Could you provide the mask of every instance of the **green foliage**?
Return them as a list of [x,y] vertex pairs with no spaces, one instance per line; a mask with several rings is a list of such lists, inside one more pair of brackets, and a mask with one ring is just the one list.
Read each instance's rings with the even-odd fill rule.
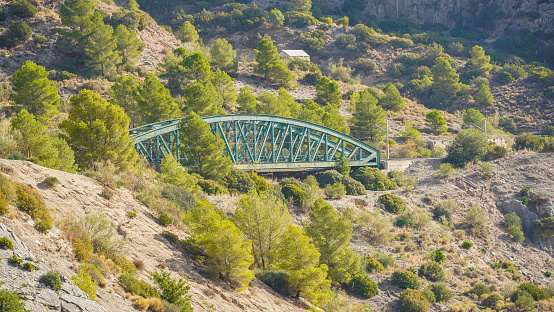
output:
[[345,283],[349,281],[352,275],[360,269],[360,259],[349,246],[353,228],[351,222],[344,216],[339,217],[334,208],[321,199],[317,199],[309,213],[309,223],[304,227],[308,236],[310,236],[315,246],[321,254],[320,263],[325,264],[329,267],[329,278],[334,281],[341,283]]
[[145,45],[135,34],[134,28],[129,28],[121,23],[114,31],[113,35],[117,43],[116,48],[120,53],[122,58],[120,64],[134,66],[141,54],[141,52]]
[[173,223],[173,219],[167,214],[163,212],[161,213],[160,213],[158,217],[158,222],[161,224],[159,225],[166,226],[170,225]]
[[171,279],[170,272],[166,271],[159,272],[155,271],[150,273],[151,279],[155,282],[158,287],[160,291],[160,297],[164,300],[179,307],[180,311],[187,312],[194,310],[190,304],[190,295],[188,295],[190,288],[186,279],[184,278],[179,278],[179,280],[175,280]]
[[230,170],[231,165],[231,161],[228,157],[224,157],[221,152],[224,148],[224,144],[223,140],[212,133],[208,124],[195,113],[191,113],[186,116],[186,120],[182,121],[179,126],[180,130],[180,139],[182,143],[181,148],[183,153],[189,157],[189,168],[193,171],[197,172],[206,178],[218,181],[224,178]]
[[363,184],[367,190],[381,191],[388,190],[394,190],[399,187],[395,183],[379,170],[375,168],[366,167],[362,167],[355,171],[352,177]]
[[128,129],[130,120],[122,108],[108,102],[95,93],[89,90],[81,90],[77,96],[72,96],[70,100],[71,108],[68,119],[61,122],[59,127],[67,133],[67,141],[75,152],[76,162],[83,168],[91,168],[94,163],[110,161],[119,169],[125,169],[135,165],[138,159],[133,143],[129,137]]
[[139,280],[132,274],[126,273],[122,273],[118,278],[118,282],[121,287],[127,292],[146,298],[159,297],[159,294],[156,288],[147,284],[145,281]]
[[468,240],[464,240],[462,243],[462,247],[466,249],[468,249],[472,247],[473,247],[474,244],[470,241]]
[[357,295],[363,298],[370,298],[376,295],[378,287],[376,283],[372,281],[370,277],[364,272],[358,272],[353,274],[352,278],[348,285],[351,291]]
[[251,191],[255,191],[257,188],[255,183],[245,171],[234,168],[232,168],[227,175],[223,180],[227,187],[231,192],[236,191],[243,194],[247,193]]
[[292,289],[290,289],[289,281],[290,277],[290,273],[285,271],[277,270],[258,270],[255,275],[257,279],[259,279],[278,293],[284,296],[288,297],[292,297],[294,294]]
[[362,75],[367,76],[371,75],[375,70],[377,68],[376,64],[373,60],[366,58],[358,58],[352,65],[354,69],[354,73],[358,75]]
[[493,97],[488,86],[486,84],[482,84],[479,88],[479,90],[476,97],[476,102],[481,105],[491,105],[493,101]]
[[[234,215],[237,227],[242,230],[245,236],[252,241],[254,256],[259,267],[264,270],[275,265],[279,259],[278,254],[278,247],[282,244],[288,228],[292,223],[292,219],[285,204],[273,194],[269,192],[263,192],[259,194],[254,191],[249,193],[241,198]],[[286,261],[289,259],[281,259],[281,261]]]
[[402,97],[395,86],[391,83],[388,83],[383,90],[384,96],[379,99],[378,103],[385,109],[394,111],[398,112],[404,109],[405,105],[404,99]]
[[489,150],[489,146],[488,141],[483,133],[476,129],[467,129],[458,133],[452,144],[447,148],[448,154],[446,160],[447,162],[457,166],[463,166],[470,162],[478,161],[484,158]]
[[502,301],[502,299],[499,294],[494,293],[490,295],[483,299],[481,303],[484,307],[494,309],[496,306],[497,302]]
[[278,83],[281,86],[292,86],[293,80],[292,72],[282,63],[276,48],[270,40],[266,39],[262,39],[254,51],[256,55],[256,62],[258,63],[258,67],[255,72],[263,75],[265,79],[271,79]]
[[328,185],[336,183],[341,182],[343,178],[342,174],[336,170],[328,170],[319,175],[318,180],[319,184],[321,187],[325,187]]
[[198,32],[197,32],[195,27],[189,21],[185,21],[181,27],[179,29],[178,33],[178,37],[181,41],[186,42],[190,42],[194,44],[196,44],[199,39],[199,37]]
[[44,180],[44,184],[49,188],[54,188],[59,184],[59,180],[55,177],[49,176]]
[[446,120],[444,119],[439,111],[435,109],[431,111],[427,114],[425,118],[426,126],[432,129],[435,135],[439,135],[447,131]]
[[0,292],[0,310],[6,312],[26,312],[25,307],[25,302],[20,297],[16,291],[11,291],[3,288]]
[[326,198],[331,199],[341,199],[345,194],[346,196],[346,189],[344,185],[340,182],[336,183],[327,185],[324,189],[324,193]]
[[57,291],[61,290],[62,284],[62,282],[60,278],[60,274],[56,272],[52,271],[51,271],[41,276],[40,275],[39,282],[44,284],[56,291]]
[[283,25],[285,17],[281,11],[275,8],[269,11],[268,22],[273,26],[271,27],[277,28]]
[[161,162],[159,179],[163,182],[175,186],[184,188],[194,193],[198,192],[200,189],[198,185],[198,178],[188,173],[185,168],[181,166],[173,156],[167,155]]
[[5,237],[1,237],[3,238],[0,238],[0,248],[5,249],[9,249],[14,250],[14,247],[12,241]]
[[100,11],[95,11],[92,15],[87,23],[85,32],[80,34],[84,36],[84,49],[86,60],[87,70],[91,73],[103,75],[115,73],[116,65],[120,63],[122,59],[120,54],[117,50],[117,43],[112,26],[104,24]]
[[226,40],[222,38],[218,38],[213,43],[210,48],[211,60],[211,64],[216,66],[225,71],[231,73],[236,71],[237,63],[235,60],[237,53],[233,48],[233,46]]
[[416,274],[407,270],[396,270],[392,275],[392,276],[391,280],[392,284],[399,286],[400,288],[407,289],[412,289],[416,290],[421,288],[421,283],[418,278]]
[[260,176],[256,173],[256,172],[252,171],[249,174],[250,178],[254,182],[256,186],[256,190],[260,193],[267,190],[272,190],[273,186],[264,178]]
[[22,265],[22,268],[30,272],[32,272],[39,269],[38,268],[37,266],[36,266],[30,262],[27,262]]
[[398,301],[398,305],[401,311],[412,312],[424,312],[428,311],[430,304],[427,299],[421,291],[413,289],[406,289],[401,294]]
[[348,195],[355,195],[353,196],[360,195],[365,195],[366,193],[365,187],[364,187],[362,183],[359,182],[348,176],[344,176],[341,182],[345,187],[346,193]]
[[341,157],[337,164],[335,168],[338,172],[346,176],[349,176],[351,169],[350,165],[349,164],[349,159],[346,157]]
[[498,127],[503,130],[510,133],[514,133],[517,129],[517,126],[512,118],[504,116],[503,116],[499,118],[498,123]]
[[[170,93],[158,79],[154,74],[149,73],[146,76],[142,84],[137,85],[137,89],[134,94],[139,116],[137,119],[141,123],[152,123],[181,117],[181,112],[178,106],[175,102]],[[132,86],[127,90],[132,90]]]
[[96,293],[98,288],[97,283],[92,280],[90,275],[84,270],[79,270],[77,274],[71,277],[71,281],[88,295],[91,300],[96,300]]
[[431,281],[438,282],[445,281],[446,279],[444,272],[440,265],[437,262],[433,261],[428,261],[430,262],[426,262],[421,265],[418,272],[419,276],[425,277],[429,280]]
[[353,116],[351,120],[352,125],[356,127],[356,134],[360,137],[368,137],[372,142],[381,142],[385,136],[385,132],[386,124],[384,120],[385,116],[383,108],[378,105],[378,100],[371,94],[369,90],[365,89],[358,93],[353,93],[350,98],[351,102],[351,110]]
[[406,202],[401,198],[396,195],[392,194],[382,194],[379,198],[379,200],[384,206],[386,210],[392,213],[398,214],[404,212],[407,207]]
[[462,89],[462,85],[459,81],[459,75],[449,62],[449,58],[445,57],[437,57],[432,68],[433,76],[433,81],[430,87],[432,92],[431,102],[440,107],[450,106],[451,102],[456,98],[458,94]]
[[25,42],[32,37],[32,31],[28,24],[24,21],[12,21],[8,29],[0,38],[0,46],[10,48],[14,47]]
[[432,255],[431,255],[433,260],[438,263],[442,263],[446,261],[446,260],[445,256],[440,249],[437,249],[433,251]]
[[382,263],[376,260],[375,258],[371,257],[367,257],[366,260],[366,265],[365,270],[370,273],[383,273],[385,270],[385,268]]
[[34,17],[38,12],[38,11],[37,7],[26,0],[13,0],[8,3],[10,15],[15,16],[21,18],[25,18]]
[[490,63],[490,56],[485,54],[485,52],[483,48],[477,45],[472,48],[470,52],[471,56],[465,66],[468,70],[471,76],[475,77],[482,76],[484,77],[489,75],[489,73],[493,67]]
[[[547,290],[540,286],[534,284],[528,283],[523,283],[518,286],[518,290],[526,292],[532,296],[535,301],[539,301],[541,300],[548,299],[551,297]],[[518,295],[517,291],[516,294],[512,295],[511,298],[514,303],[517,299]]]
[[14,104],[24,108],[32,114],[36,115],[40,120],[47,121],[54,117],[57,112],[57,107],[60,101],[58,94],[58,86],[47,78],[49,74],[44,67],[38,65],[31,61],[26,61],[21,68],[16,71],[13,76],[13,93]]
[[307,195],[306,192],[296,185],[291,184],[287,184],[282,187],[281,191],[285,197],[286,199],[290,200],[296,205],[300,207],[304,206],[307,199]]
[[400,132],[400,137],[401,139],[406,141],[410,140],[414,142],[418,142],[421,141],[421,132],[415,128],[411,122],[406,120],[404,128],[405,129]]
[[483,295],[484,294],[490,294],[491,292],[490,288],[487,286],[481,283],[477,283],[470,291],[470,293],[476,294],[479,297]]
[[472,234],[477,235],[482,235],[486,234],[488,226],[489,221],[488,217],[487,212],[483,209],[477,204],[475,204],[468,210],[466,216],[463,221],[464,226],[468,228]]
[[544,149],[545,145],[545,138],[529,133],[524,133],[524,134],[517,136],[514,143],[513,147],[515,150],[519,150],[528,149],[534,151],[541,151]]
[[544,276],[548,278],[552,277],[552,272],[548,271],[544,271],[546,272],[543,272]]
[[520,243],[524,241],[525,238],[522,230],[521,219],[515,213],[511,213],[507,215],[504,218],[503,222],[507,229],[508,234],[509,234],[512,239],[513,240]]
[[328,77],[324,76],[319,82],[316,88],[316,94],[315,101],[323,105],[334,105],[338,107],[342,106],[342,96],[340,92],[338,83],[335,80],[331,81]]
[[53,220],[47,208],[41,195],[31,188],[25,185],[17,183],[16,186],[16,191],[17,197],[16,202],[16,206],[22,211],[29,214],[36,223],[38,225],[40,221],[43,221],[41,226],[42,232],[47,232],[50,227]]
[[254,261],[254,257],[251,255],[252,249],[252,245],[250,241],[242,240],[243,232],[238,229],[234,223],[227,219],[219,209],[207,202],[201,200],[195,209],[188,211],[185,218],[194,234],[194,239],[206,252],[209,258],[209,262],[214,270],[218,272],[228,279],[235,281],[239,286],[239,291],[246,289],[250,280],[254,277],[254,273],[248,269]]
[[430,285],[426,288],[426,290],[430,290],[434,295],[435,299],[434,301],[440,303],[444,303],[450,301],[453,297],[446,284],[441,283],[438,283]]
[[439,170],[433,173],[433,176],[442,178],[446,178],[452,176],[455,172],[455,170],[450,163],[444,163],[439,166]]
[[202,191],[203,191],[209,195],[223,195],[229,193],[228,189],[224,186],[215,181],[211,180],[208,180],[202,179],[198,181],[198,185],[201,187]]

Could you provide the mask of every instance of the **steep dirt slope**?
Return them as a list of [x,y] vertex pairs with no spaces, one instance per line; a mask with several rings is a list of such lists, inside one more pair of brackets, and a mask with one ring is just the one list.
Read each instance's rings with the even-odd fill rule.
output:
[[[201,276],[195,269],[194,263],[186,253],[175,249],[161,236],[161,232],[168,229],[158,225],[148,209],[134,198],[130,191],[123,189],[117,190],[111,199],[107,200],[101,196],[103,186],[94,180],[81,175],[71,174],[41,167],[29,162],[1,160],[0,170],[8,175],[10,179],[30,186],[42,195],[54,218],[58,222],[71,217],[78,217],[97,208],[112,217],[118,224],[118,230],[128,241],[125,246],[124,253],[131,260],[143,260],[146,269],[140,273],[140,278],[147,279],[147,272],[155,270],[160,264],[167,264],[169,269],[175,277],[179,274],[184,275],[189,281],[190,286],[191,302],[196,311],[303,311],[284,298],[276,294],[261,282],[255,279],[248,290],[239,293],[223,283],[216,283]],[[74,274],[78,264],[73,256],[72,247],[65,239],[65,235],[56,227],[46,235],[40,234],[27,222],[22,213],[17,213],[17,218],[13,220],[5,217],[0,217],[0,221],[10,227],[32,251],[41,262],[68,277]],[[109,311],[136,311],[131,305],[130,301],[124,299],[124,292],[116,284],[115,275],[109,282],[109,286],[98,290],[98,302]],[[60,183],[54,190],[47,189],[42,183],[47,176],[57,177]],[[171,227],[171,231],[185,239],[187,234]],[[138,216],[132,220],[128,217],[127,211],[135,211]]]

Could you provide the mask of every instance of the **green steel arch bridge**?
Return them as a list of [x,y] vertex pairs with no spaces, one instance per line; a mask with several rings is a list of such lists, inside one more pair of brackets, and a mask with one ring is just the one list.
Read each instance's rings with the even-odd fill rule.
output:
[[[202,116],[202,119],[208,123],[213,133],[223,139],[226,148],[222,152],[231,159],[234,167],[241,169],[262,170],[324,168],[334,167],[339,160],[344,157],[349,158],[351,166],[371,166],[380,168],[380,154],[378,150],[352,137],[326,127],[304,121],[276,116],[256,115],[221,115],[219,116]],[[134,139],[136,151],[152,163],[158,163],[167,155],[173,155],[179,160],[189,160],[180,150],[179,125],[182,119],[175,119],[142,126],[130,130],[130,136]]]

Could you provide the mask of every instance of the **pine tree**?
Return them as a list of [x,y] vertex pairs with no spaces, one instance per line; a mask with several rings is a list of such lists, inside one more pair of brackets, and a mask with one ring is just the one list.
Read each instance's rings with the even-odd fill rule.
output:
[[186,69],[186,75],[189,80],[193,80],[199,82],[203,82],[207,81],[210,77],[212,73],[210,69],[209,63],[203,56],[200,52],[194,52],[185,57],[181,65]]
[[62,23],[66,26],[74,28],[78,28],[82,31],[92,15],[95,12],[96,8],[92,0],[66,0],[62,5],[60,9],[60,16]]
[[66,141],[61,138],[49,134],[45,126],[35,119],[35,116],[30,113],[24,108],[11,120],[11,129],[17,132],[17,144],[18,150],[22,152],[26,157],[33,157],[38,160],[38,164],[53,169],[71,172],[75,172],[76,168],[74,158],[74,153],[68,145]]
[[134,128],[140,124],[143,124],[140,108],[137,101],[140,84],[139,80],[135,77],[122,74],[119,79],[118,82],[111,86],[108,92],[110,99],[109,98],[110,103],[117,105],[123,108],[125,112],[131,119],[131,128]]
[[491,56],[485,54],[485,52],[483,48],[477,45],[472,48],[470,52],[471,57],[467,60],[466,67],[473,78],[474,77],[483,76],[483,77],[488,76],[490,72],[493,67],[490,63]]
[[446,126],[446,121],[438,110],[434,110],[430,111],[426,116],[425,120],[427,127],[432,128],[435,135],[439,135],[447,131],[448,128]]
[[135,1],[137,0],[129,0],[128,5],[127,3],[127,8],[130,10],[136,11],[139,10],[139,6],[137,2]]
[[459,75],[449,62],[447,57],[437,57],[432,68],[433,76],[433,82],[431,86],[431,89],[433,93],[432,100],[435,103],[443,106],[450,105],[452,101],[462,89],[461,83],[459,83]]
[[199,39],[199,37],[198,33],[195,28],[189,21],[185,21],[178,31],[178,38],[184,42],[190,42],[196,44]]
[[292,218],[288,212],[287,206],[278,198],[273,193],[267,192],[263,192],[259,195],[255,192],[251,192],[241,198],[234,216],[238,227],[243,231],[245,236],[252,241],[253,247],[253,251],[257,264],[262,270],[266,270],[278,261],[277,251],[290,224],[292,224]]
[[479,89],[478,93],[476,97],[476,102],[482,105],[491,105],[493,101],[493,97],[488,86],[489,85],[483,84],[479,87]]
[[117,49],[120,53],[122,58],[122,64],[135,65],[139,56],[144,45],[140,39],[136,35],[134,31],[128,30],[126,26],[120,23],[117,27],[114,33],[115,38],[117,42]]
[[404,109],[405,105],[405,101],[396,88],[392,83],[388,83],[383,90],[384,96],[379,99],[379,104],[385,109],[394,111],[398,112]]
[[212,74],[210,81],[214,88],[215,92],[217,92],[222,102],[218,106],[227,108],[228,109],[232,109],[235,107],[237,98],[237,91],[234,85],[230,76],[225,72],[218,69],[215,73]]
[[264,79],[268,79],[270,72],[270,67],[275,63],[280,61],[279,53],[274,45],[270,40],[266,39],[262,39],[258,44],[257,49],[253,50],[256,55],[256,62],[259,64],[255,72],[263,75]]
[[231,160],[227,157],[223,156],[225,149],[225,144],[223,140],[213,134],[208,124],[199,117],[196,113],[192,112],[186,116],[186,119],[180,123],[180,136],[182,152],[189,158],[189,168],[207,178],[218,181],[225,177],[230,170]]
[[67,135],[67,140],[74,151],[77,163],[82,169],[89,168],[96,162],[110,161],[120,169],[125,169],[135,165],[138,161],[138,157],[128,131],[130,119],[122,108],[108,102],[98,94],[88,90],[81,90],[78,95],[71,97],[70,102],[71,108],[68,118],[60,123],[60,127]]
[[315,101],[323,105],[334,105],[338,107],[342,107],[342,96],[338,84],[335,80],[331,81],[327,76],[323,76],[316,87],[316,94]]
[[237,112],[241,114],[258,114],[260,108],[257,101],[255,96],[251,92],[249,86],[244,86],[240,91],[237,100]]
[[170,91],[173,95],[178,95],[182,94],[183,90],[183,86],[187,79],[187,69],[183,64],[183,57],[174,53],[172,54],[168,54],[164,56],[164,61],[158,65],[162,69],[159,77],[164,79],[166,81],[165,85]]
[[269,77],[281,87],[294,88],[295,86],[294,81],[294,77],[292,73],[283,62],[279,60],[278,62],[275,62],[269,66]]
[[351,120],[352,124],[356,127],[357,136],[367,136],[371,141],[376,142],[382,141],[385,135],[385,130],[386,124],[384,120],[385,114],[381,106],[376,105],[378,101],[368,90],[364,90],[359,93],[352,94],[351,99],[351,107],[353,116]]
[[171,155],[167,155],[161,162],[160,171],[161,171],[159,177],[162,182],[181,187],[185,188],[189,190],[194,193],[200,193],[201,190],[198,184],[198,178],[195,176],[188,173],[184,167]]
[[333,105],[328,105],[322,108],[323,113],[321,117],[321,124],[327,127],[345,134],[350,134],[350,129],[347,124],[345,117],[342,115],[337,107]]
[[113,35],[113,28],[109,25],[104,24],[101,14],[98,12],[94,12],[87,30],[88,34],[88,38],[85,48],[85,53],[88,59],[89,66],[95,70],[100,72],[101,76],[114,71],[116,65],[120,64],[121,60],[121,56],[117,50],[117,42]]
[[189,222],[189,226],[193,231],[195,241],[206,250],[210,264],[226,277],[237,282],[241,285],[239,291],[247,289],[249,283],[254,276],[254,272],[248,269],[255,260],[251,254],[252,246],[250,241],[246,241],[242,239],[243,234],[235,225],[235,224],[226,218],[224,213],[210,203],[204,201],[197,204],[197,208],[187,212],[185,219]]
[[146,76],[143,84],[139,87],[137,95],[137,102],[141,119],[146,124],[172,119],[178,118],[182,116],[180,109],[171,96],[169,90],[164,87],[164,86],[157,78],[154,74],[149,73]]
[[[350,275],[358,271],[360,266],[360,259],[349,249],[352,232],[352,223],[344,216],[339,217],[337,213],[333,207],[321,199],[317,199],[309,213],[309,222],[305,227],[307,235],[310,236],[314,244],[321,254],[320,263],[325,264],[329,267],[331,275],[335,281],[344,283],[349,281]],[[331,274],[332,270],[336,271]]]
[[223,70],[228,71],[233,71],[236,66],[236,62],[235,60],[237,53],[233,48],[233,47],[227,40],[222,38],[217,38],[211,46],[210,50],[211,58],[211,64],[218,67]]
[[278,28],[281,26],[283,26],[285,17],[284,16],[282,12],[276,8],[275,8],[271,10],[270,9],[268,20],[269,24],[271,24],[273,28]]
[[312,1],[310,0],[289,0],[287,5],[288,11],[301,12],[299,13],[311,14],[310,11],[312,5]]
[[38,65],[31,61],[26,61],[21,68],[14,73],[13,78],[13,99],[15,105],[20,105],[38,118],[43,121],[47,121],[54,117],[57,111],[57,106],[60,101],[58,94],[58,87],[47,78],[49,74],[44,67]]
[[222,107],[223,101],[219,93],[217,93],[213,85],[209,82],[206,83],[194,82],[188,85],[187,85],[183,93],[183,100],[184,106],[183,110],[186,112],[193,112],[201,116],[208,115],[218,115],[226,113]]
[[485,116],[478,110],[471,108],[469,109],[468,109],[464,115],[463,120],[463,126],[466,127],[472,127],[476,126],[479,127],[484,128],[485,118]]

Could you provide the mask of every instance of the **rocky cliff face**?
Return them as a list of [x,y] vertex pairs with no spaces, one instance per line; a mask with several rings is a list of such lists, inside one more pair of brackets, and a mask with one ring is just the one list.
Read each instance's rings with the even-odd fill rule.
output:
[[[468,0],[365,0],[365,12],[381,19],[400,17],[408,19],[419,24],[430,23],[436,23],[451,27],[457,22],[465,23],[474,19],[487,6],[497,14],[496,28],[487,30],[494,30],[495,35],[501,35],[505,28],[525,29],[531,31],[541,31],[550,32],[554,31],[554,1],[550,0],[492,0],[488,1]],[[342,8],[345,0],[312,0],[314,5],[331,8],[337,7]],[[285,1],[255,1],[261,5]]]
[[[16,290],[22,298],[26,300],[26,309],[30,311],[39,312],[45,311],[88,312],[106,312],[106,310],[96,302],[89,299],[87,294],[66,279],[62,277],[63,284],[61,291],[55,291],[38,282],[39,278],[50,271],[48,267],[34,255],[32,251],[16,236],[10,228],[4,224],[0,222],[0,237],[6,237],[14,244],[14,251],[10,250],[0,249],[0,287],[4,289]],[[9,259],[14,255],[38,267],[35,271],[29,272],[23,269],[9,264]]]

